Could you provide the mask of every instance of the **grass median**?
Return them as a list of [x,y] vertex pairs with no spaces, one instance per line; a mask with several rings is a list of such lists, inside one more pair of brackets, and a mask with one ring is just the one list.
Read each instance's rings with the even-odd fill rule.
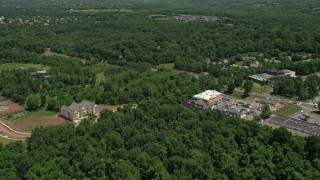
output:
[[295,105],[290,105],[292,104],[288,105],[287,105],[281,108],[274,113],[285,116],[289,116],[301,111],[302,109],[302,107]]

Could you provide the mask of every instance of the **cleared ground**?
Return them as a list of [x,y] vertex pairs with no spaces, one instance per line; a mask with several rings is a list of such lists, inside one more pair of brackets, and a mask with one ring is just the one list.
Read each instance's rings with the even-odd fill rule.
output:
[[[6,138],[0,137],[0,144],[5,144],[3,145],[11,143],[12,142],[16,142],[17,140],[8,139]],[[25,142],[24,140],[23,142]]]
[[267,93],[271,91],[272,89],[273,88],[269,85],[266,85],[262,86],[259,84],[254,82],[253,85],[252,91],[254,92],[263,93]]
[[[48,56],[57,56],[67,58],[75,58],[64,54],[56,53],[49,50],[45,50],[45,52],[41,55]],[[84,65],[86,62],[88,61],[84,59],[81,59]]]
[[6,64],[1,64],[0,67],[0,71],[6,70],[17,69],[18,69],[35,68],[39,70],[46,70],[50,68],[47,66],[46,66],[39,64],[32,64],[16,63],[4,63]]
[[70,12],[74,12],[87,13],[93,13],[108,12],[134,12],[134,10],[122,9],[90,9],[76,10],[72,9],[71,11],[70,9]]
[[302,109],[302,107],[295,105],[290,104],[288,105],[283,107],[275,112],[277,114],[285,116],[289,116],[301,111]]
[[4,115],[10,113],[22,110],[23,108],[24,110],[24,107],[18,104],[13,102],[10,100],[5,100],[4,102],[8,104],[9,108],[9,110],[1,111],[0,110],[0,115]]
[[71,123],[70,122],[58,116],[58,113],[50,112],[51,111],[39,110],[41,111],[33,112],[23,117],[19,118],[15,120],[10,120],[0,119],[1,121],[13,129],[17,131],[24,132],[31,132],[35,127],[55,125],[65,125],[69,123]]
[[236,90],[230,95],[238,99],[241,99],[243,94],[243,93]]
[[162,64],[157,66],[156,68],[159,70],[170,72],[177,73],[181,73],[185,72],[186,73],[194,76],[198,78],[200,74],[197,73],[184,70],[182,70],[174,68],[174,63],[170,63],[166,64]]

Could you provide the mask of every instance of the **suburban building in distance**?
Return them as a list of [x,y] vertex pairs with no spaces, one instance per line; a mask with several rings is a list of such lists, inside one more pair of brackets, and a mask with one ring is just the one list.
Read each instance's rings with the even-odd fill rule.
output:
[[215,90],[207,90],[204,92],[200,93],[193,96],[193,98],[198,100],[200,99],[202,100],[209,105],[221,100],[222,100],[223,96],[222,93],[219,92]]
[[248,78],[258,83],[273,82],[273,83],[282,79],[286,77],[295,77],[295,72],[290,70],[275,70],[274,69],[266,71],[266,73],[258,74],[249,76]]
[[74,102],[69,106],[64,106],[64,104],[61,108],[61,115],[68,119],[69,119],[73,121],[80,121],[87,117],[90,114],[92,114],[98,117],[99,116],[98,107],[94,102],[86,101],[88,100],[84,100],[80,103],[76,103]]
[[215,90],[207,90],[204,92],[200,93],[193,96],[192,99],[189,99],[181,103],[186,107],[191,108],[193,108],[210,109],[211,105],[217,102],[222,100],[223,97],[222,93],[219,92]]
[[256,102],[259,103],[262,105],[269,105],[272,111],[275,111],[279,109],[280,105],[280,103],[276,100],[272,99],[268,99],[269,98],[265,99],[261,99]]
[[40,77],[47,77],[48,76],[48,72],[46,70],[42,70],[42,71],[31,72],[30,74],[33,78]]

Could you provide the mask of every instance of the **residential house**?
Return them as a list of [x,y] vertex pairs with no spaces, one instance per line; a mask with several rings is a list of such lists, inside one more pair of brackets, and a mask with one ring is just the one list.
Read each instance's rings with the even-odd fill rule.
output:
[[92,114],[98,117],[99,116],[98,107],[94,102],[86,101],[88,100],[84,100],[80,103],[76,103],[74,102],[69,106],[65,106],[64,104],[61,108],[61,115],[68,119],[72,120],[73,121],[78,121],[82,120],[88,116],[90,114]]

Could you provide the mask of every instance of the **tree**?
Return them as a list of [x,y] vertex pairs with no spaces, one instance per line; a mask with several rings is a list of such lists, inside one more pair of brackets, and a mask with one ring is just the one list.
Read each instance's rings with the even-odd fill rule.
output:
[[60,105],[57,99],[55,98],[49,98],[47,108],[47,110],[52,111],[59,111]]
[[231,80],[228,84],[227,94],[228,92],[228,94],[232,94],[234,92],[235,86],[234,82],[232,81]]
[[41,96],[41,107],[44,107],[46,103],[46,99],[47,101],[46,97],[46,96],[47,95],[43,94]]
[[26,100],[26,105],[28,110],[34,111],[38,110],[41,106],[41,99],[40,95],[36,94],[38,95],[29,95]]
[[245,96],[249,96],[249,93],[253,92],[252,91],[253,85],[253,81],[251,80],[245,80],[243,88],[244,88],[244,94]]
[[260,116],[262,117],[260,118],[266,119],[270,117],[272,113],[269,105],[264,105],[262,109],[262,112]]

